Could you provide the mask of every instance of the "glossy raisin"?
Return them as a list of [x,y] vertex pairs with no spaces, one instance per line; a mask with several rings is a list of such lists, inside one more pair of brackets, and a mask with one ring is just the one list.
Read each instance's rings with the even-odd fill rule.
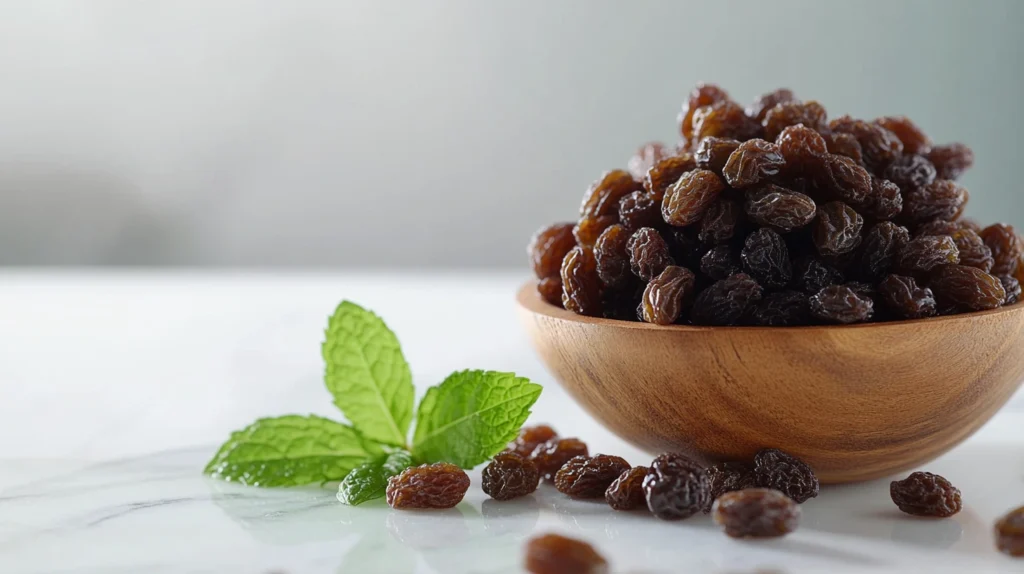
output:
[[676,154],[674,149],[659,142],[650,142],[640,147],[628,162],[627,169],[634,179],[638,181],[642,181],[650,168],[663,159]]
[[607,574],[609,570],[607,562],[589,543],[555,534],[546,534],[529,540],[526,546],[524,565],[526,571],[532,574]]
[[596,261],[596,271],[604,286],[610,288],[617,288],[625,286],[632,279],[629,255],[627,251],[627,244],[631,235],[629,231],[621,225],[617,224],[607,228],[598,239],[593,250]]
[[715,523],[723,527],[726,534],[734,538],[762,538],[783,536],[797,529],[801,513],[799,505],[784,494],[776,490],[761,488],[751,488],[727,493],[715,499],[712,510],[712,518]]
[[574,498],[588,499],[604,497],[606,490],[622,473],[630,469],[630,465],[621,457],[599,454],[592,457],[584,456],[576,456],[565,463],[556,473],[554,479],[554,485],[558,491]]
[[953,231],[950,235],[958,249],[960,264],[978,268],[989,273],[994,264],[994,260],[991,249],[986,245],[980,235],[971,229],[964,228]]
[[757,224],[770,227],[774,230],[783,234],[805,226],[812,222],[816,214],[817,208],[815,202],[806,195],[771,184],[767,184],[753,189],[748,193],[744,208],[746,215]]
[[774,143],[759,139],[752,139],[744,142],[732,153],[723,169],[723,177],[730,186],[737,189],[749,187],[778,174],[785,165],[785,161],[778,148]]
[[913,123],[910,119],[905,116],[888,116],[876,119],[875,123],[887,129],[895,135],[900,140],[903,145],[903,154],[927,154],[931,149],[932,143],[929,137]]
[[990,272],[998,275],[1015,273],[1020,259],[1024,253],[1024,246],[1013,227],[1005,224],[997,223],[984,228],[980,234],[985,244],[990,249],[994,262]]
[[589,452],[586,444],[576,438],[553,438],[538,445],[531,454],[530,458],[537,466],[542,478],[546,480],[553,480],[556,473],[567,461],[576,456],[587,456]]
[[733,152],[740,146],[741,142],[737,140],[728,138],[707,137],[701,140],[697,146],[694,155],[697,167],[715,172],[716,174],[721,175],[725,166]]
[[859,273],[860,277],[872,281],[877,281],[885,277],[895,265],[899,254],[910,239],[909,231],[905,228],[888,221],[884,221],[875,225],[866,233],[861,247]]
[[890,494],[893,501],[901,511],[911,515],[937,517],[949,517],[959,512],[962,508],[961,492],[947,480],[941,476],[926,472],[914,472],[908,478],[890,483]]
[[774,141],[786,127],[802,124],[808,128],[818,131],[822,130],[825,126],[827,115],[825,108],[819,103],[815,101],[801,102],[791,101],[777,104],[765,114],[762,122],[766,139]]
[[776,449],[763,449],[756,454],[754,460],[754,469],[756,482],[759,487],[778,490],[796,502],[801,503],[818,495],[819,489],[819,481],[811,468],[800,459]]
[[848,133],[856,138],[861,147],[865,163],[874,169],[879,170],[890,164],[903,153],[903,144],[895,134],[882,126],[846,116],[833,119],[829,124],[829,129],[834,132]]
[[784,88],[781,88],[776,90],[762,95],[758,98],[749,106],[745,110],[748,116],[759,122],[763,121],[768,112],[778,104],[797,101],[797,99],[792,91]]
[[904,190],[902,218],[913,224],[918,224],[937,219],[954,220],[960,215],[968,199],[969,195],[966,189],[948,180],[936,180],[930,184],[919,188]]
[[670,265],[650,281],[644,291],[640,309],[640,316],[643,321],[661,325],[673,324],[682,314],[683,309],[687,306],[694,296],[696,277],[691,271],[683,267]]
[[562,264],[561,273],[563,292],[562,300],[564,308],[581,315],[600,316],[601,312],[601,284],[596,267],[596,260],[592,248],[576,246],[565,257]]
[[936,168],[938,179],[956,180],[967,170],[974,165],[974,155],[972,150],[964,144],[954,143],[946,145],[935,146],[925,155]]
[[701,258],[700,267],[701,272],[714,280],[721,280],[741,271],[739,259],[731,246],[723,244],[715,247],[710,250]]
[[786,243],[778,233],[768,228],[762,228],[747,236],[740,255],[743,269],[757,280],[760,285],[769,288],[778,288],[787,285],[792,277],[792,268]]
[[642,485],[647,506],[655,516],[664,520],[675,520],[684,519],[701,511],[707,504],[710,493],[707,474],[702,466],[693,460],[683,455],[674,453],[666,453],[655,458],[651,465]]
[[693,305],[690,316],[692,323],[700,325],[736,325],[740,323],[745,315],[762,297],[762,287],[749,275],[742,273],[737,273],[727,278],[716,282],[699,293]]
[[914,235],[916,237],[931,235],[939,236],[943,235],[947,235],[951,236],[963,227],[959,221],[935,220],[918,226],[915,230]]
[[691,92],[679,115],[678,121],[680,129],[680,133],[685,141],[690,141],[693,137],[694,132],[693,125],[693,117],[697,109],[705,106],[709,106],[720,101],[725,101],[729,99],[728,92],[713,84],[700,83]]
[[386,489],[386,501],[394,509],[418,509],[429,508],[440,509],[451,508],[461,502],[470,485],[470,478],[460,467],[449,463],[441,462],[407,468],[398,475],[390,477]]
[[854,204],[859,204],[865,202],[872,192],[872,178],[868,171],[846,156],[827,154],[823,159],[818,170],[813,173],[816,184],[823,190],[835,197]]
[[762,326],[793,326],[806,325],[811,322],[809,300],[808,295],[799,291],[787,290],[773,293],[766,295],[760,302],[756,304],[752,313],[752,324]]
[[514,452],[503,452],[495,455],[493,459],[482,471],[482,490],[493,499],[503,501],[527,495],[537,490],[540,478],[539,470],[533,461]]
[[537,446],[542,443],[546,442],[557,437],[557,434],[553,428],[547,425],[535,425],[537,426],[522,427],[517,438],[507,445],[506,450],[516,453],[524,457],[529,457]]
[[862,148],[856,138],[851,134],[835,132],[823,132],[822,136],[826,143],[827,151],[832,154],[841,155],[849,158],[859,165],[863,165],[864,163]]
[[697,222],[725,188],[725,184],[714,172],[698,169],[686,173],[666,190],[662,203],[662,217],[669,224],[682,227]]
[[840,271],[813,257],[806,256],[798,260],[796,267],[796,285],[806,293],[813,295],[828,285],[841,284],[845,280],[844,276]]
[[756,480],[752,465],[739,462],[724,462],[712,465],[706,468],[709,486],[709,499],[703,513],[710,513],[712,504],[717,498],[726,493],[744,489],[756,487]]
[[693,115],[693,143],[697,144],[702,139],[708,137],[719,137],[736,139],[742,141],[758,137],[762,131],[761,125],[746,115],[743,107],[729,100],[722,100],[711,105],[698,108]]
[[930,276],[929,286],[934,293],[940,309],[952,308],[961,311],[976,311],[996,308],[1002,305],[1006,297],[1005,289],[998,278],[974,267],[959,265],[943,265],[936,268]]
[[819,169],[828,151],[826,141],[817,131],[803,125],[794,125],[785,128],[777,137],[776,143],[788,169],[795,169],[805,171]]
[[920,155],[903,155],[894,160],[884,171],[884,177],[897,185],[901,189],[910,189],[925,186],[935,181],[937,172],[935,168],[928,159]]
[[609,485],[605,492],[605,500],[612,509],[626,511],[647,507],[642,484],[649,471],[648,467],[634,467],[625,471]]
[[899,255],[896,267],[900,270],[907,273],[919,273],[926,272],[940,265],[955,264],[959,262],[959,253],[955,243],[950,236],[921,236],[906,242]]
[[649,281],[660,273],[668,266],[674,264],[668,244],[662,236],[656,229],[647,227],[637,230],[629,239],[626,247],[629,257],[632,272],[645,281]]
[[581,218],[573,228],[572,233],[575,238],[578,245],[586,247],[593,247],[603,231],[617,222],[617,215],[607,215],[605,216]]
[[563,306],[562,300],[563,288],[560,275],[553,277],[549,277],[539,280],[537,284],[537,288],[538,292],[544,300],[551,304],[559,307]]
[[1003,286],[1005,292],[1004,305],[1009,305],[1019,301],[1022,289],[1019,281],[1013,275],[1000,275],[998,277]]
[[930,288],[919,286],[913,277],[892,274],[886,277],[879,285],[879,295],[886,308],[897,317],[908,319],[919,319],[935,315],[937,311],[937,303]]
[[565,256],[576,244],[572,231],[573,223],[559,223],[538,230],[532,237],[528,247],[528,253],[530,257],[533,271],[538,279],[542,279],[559,275],[562,262]]
[[660,201],[656,200],[653,196],[643,191],[638,191],[625,196],[619,203],[619,222],[627,228],[634,231],[642,227],[654,227],[662,224]]
[[595,217],[617,214],[619,201],[626,195],[641,188],[640,184],[633,178],[631,174],[623,170],[612,170],[605,173],[596,181],[591,184],[584,196],[580,209],[580,218]]
[[684,153],[678,155],[667,157],[653,166],[648,172],[643,181],[643,188],[657,201],[661,201],[668,187],[677,182],[684,174],[697,168],[695,160],[690,154]]
[[859,294],[848,286],[844,285],[832,285],[824,288],[810,298],[810,306],[811,314],[821,320],[832,323],[845,324],[855,323],[868,321],[874,313],[872,300]]
[[841,255],[852,251],[861,243],[861,232],[863,225],[863,218],[852,208],[843,202],[835,201],[818,206],[815,220],[812,229],[813,242],[817,250],[821,255],[830,256]]
[[720,198],[708,207],[698,225],[698,238],[706,244],[714,245],[730,241],[736,234],[741,222],[741,210],[736,201]]
[[1008,555],[1018,557],[1024,556],[1024,505],[1010,512],[998,519],[995,525],[996,548],[1001,552]]

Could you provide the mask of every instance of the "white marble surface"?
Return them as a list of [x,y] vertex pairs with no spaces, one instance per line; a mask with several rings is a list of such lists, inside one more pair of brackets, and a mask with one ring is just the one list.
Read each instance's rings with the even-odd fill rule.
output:
[[1024,560],[1012,560],[993,551],[991,526],[997,514],[1024,502],[1024,409],[1020,395],[975,437],[925,468],[947,476],[964,491],[965,510],[950,520],[921,520],[901,515],[889,501],[887,481],[824,489],[818,498],[805,503],[802,529],[785,539],[755,542],[729,540],[703,516],[677,523],[659,522],[641,513],[614,513],[601,504],[569,501],[547,486],[530,497],[506,504],[487,500],[478,487],[478,472],[465,502],[449,512],[396,512],[379,503],[352,508],[337,504],[333,491],[314,488],[264,490],[225,484],[203,477],[199,471],[219,441],[257,416],[290,412],[334,414],[322,382],[317,345],[325,318],[340,298],[350,298],[380,312],[400,336],[420,391],[456,368],[473,367],[514,370],[546,385],[533,420],[554,422],[562,433],[583,436],[595,451],[619,453],[636,465],[650,459],[600,428],[564,395],[531,353],[516,321],[512,297],[521,274],[385,275],[308,275],[110,273],[97,275],[10,273],[0,276],[0,466],[0,573],[274,572],[381,573],[518,572],[522,542],[536,532],[557,531],[589,540],[611,559],[614,572],[881,572],[892,571],[1024,572]]

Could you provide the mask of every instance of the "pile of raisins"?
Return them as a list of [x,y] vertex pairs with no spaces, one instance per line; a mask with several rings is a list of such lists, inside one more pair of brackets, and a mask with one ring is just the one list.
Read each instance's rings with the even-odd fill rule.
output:
[[702,83],[691,92],[678,118],[681,140],[675,147],[654,143],[643,145],[624,170],[607,171],[586,191],[577,221],[552,225],[537,231],[528,248],[542,298],[581,315],[666,324],[786,326],[902,320],[990,309],[1018,301],[1024,276],[1024,241],[1009,225],[995,224],[984,228],[962,217],[969,193],[954,181],[974,163],[973,152],[963,144],[936,145],[907,117],[895,116],[868,121],[842,116],[828,120],[825,108],[816,101],[801,101],[785,88],[763,95],[744,109],[717,86]]

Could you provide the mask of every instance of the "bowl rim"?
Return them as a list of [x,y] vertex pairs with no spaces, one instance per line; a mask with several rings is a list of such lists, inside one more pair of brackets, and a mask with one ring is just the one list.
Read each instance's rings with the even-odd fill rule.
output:
[[802,332],[890,328],[917,325],[937,325],[1024,310],[1024,300],[994,309],[919,319],[870,323],[793,326],[745,326],[669,325],[660,325],[638,321],[628,321],[580,315],[556,306],[543,299],[536,289],[537,279],[529,279],[519,289],[516,296],[517,304],[523,309],[532,313],[570,322],[617,328],[671,332],[698,332],[714,330],[736,332]]

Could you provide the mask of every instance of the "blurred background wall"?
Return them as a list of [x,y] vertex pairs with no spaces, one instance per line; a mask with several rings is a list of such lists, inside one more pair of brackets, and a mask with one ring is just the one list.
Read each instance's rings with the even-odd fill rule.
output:
[[3,0],[0,14],[0,264],[129,264],[219,266],[523,266],[526,238],[540,224],[573,217],[587,184],[605,169],[623,166],[637,145],[648,140],[675,141],[675,114],[688,91],[699,80],[718,82],[742,103],[778,86],[791,87],[801,98],[821,100],[832,115],[908,114],[938,142],[962,141],[975,148],[977,164],[961,181],[973,192],[968,212],[979,219],[1024,224],[1019,134],[1024,133],[1024,38],[1024,0],[735,1],[484,0],[165,0]]

